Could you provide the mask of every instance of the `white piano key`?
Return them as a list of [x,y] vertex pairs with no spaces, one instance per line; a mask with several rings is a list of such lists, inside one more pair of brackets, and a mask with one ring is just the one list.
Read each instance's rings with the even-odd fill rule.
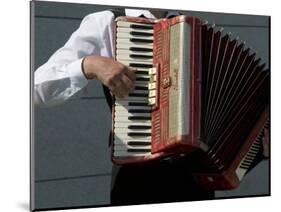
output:
[[[115,115],[115,120],[119,122],[125,122],[129,120],[127,116],[116,116],[116,113]],[[140,121],[140,119],[136,120],[131,120],[134,121]],[[151,119],[148,120],[151,121]]]
[[126,144],[118,144],[114,146],[114,150],[116,151],[120,150],[135,149],[144,149],[151,150],[151,146],[149,145],[138,146],[134,146]]
[[134,137],[134,139],[130,138],[121,138],[115,135],[114,136],[115,142],[121,144],[122,144],[135,141],[144,142],[150,142],[151,144],[151,137],[149,138],[145,137],[147,138],[144,137],[135,139]]
[[130,157],[128,156],[135,157],[148,156],[152,154],[150,153],[145,153],[141,152],[139,153],[133,152],[135,153],[130,153],[126,151],[114,151],[113,154],[115,157]]
[[134,46],[134,43],[144,43],[146,45],[153,45],[153,38],[151,39],[146,38],[142,38],[126,37],[117,37],[116,41],[118,42],[116,43],[132,43]]
[[153,23],[149,24],[150,23],[140,23],[125,21],[117,21],[117,23],[116,23],[118,27],[126,27],[131,28],[131,25],[145,26],[150,27],[152,26],[153,28]]
[[141,37],[149,37],[153,38],[153,33],[154,35],[153,31],[150,30],[152,29],[135,29],[124,27],[118,27],[116,31],[117,38],[122,37],[132,36]]
[[116,107],[115,108],[115,112],[119,113],[120,112],[124,112],[128,111],[127,112],[135,110],[149,111],[150,114],[151,112],[151,107],[136,107],[126,106],[128,107],[124,106],[118,106]]
[[151,152],[151,144],[145,145],[135,146],[137,145],[129,145],[126,143],[124,144],[116,144],[114,147],[114,151],[126,151],[130,149],[134,151],[137,150],[141,150],[139,151],[145,150],[142,152]]
[[130,148],[135,148],[133,147],[138,148],[144,148],[151,149],[151,143],[147,143],[147,145],[138,145],[140,146],[134,145],[129,145],[129,144],[125,142],[126,143],[115,143],[114,148],[114,150],[116,146],[119,146],[119,151],[122,147],[123,149],[124,150]]
[[134,132],[139,133],[139,132],[143,133],[151,133],[151,129],[145,129],[147,130],[139,129],[135,129],[121,128],[115,128],[115,132],[126,133],[136,133]]
[[[119,144],[119,143],[114,146],[118,147],[120,149],[145,149],[150,150],[151,148],[151,142],[142,142],[138,141],[140,142],[134,142],[132,145],[132,142],[128,142]],[[138,143],[140,144],[137,144]]]
[[136,107],[134,106],[139,106],[143,107],[141,106],[147,107],[147,106],[151,107],[151,106],[147,104],[147,100],[146,102],[138,101],[130,101],[119,99],[120,100],[115,100],[115,106],[126,106],[131,107],[129,106]]
[[136,100],[137,101],[128,101],[123,99],[119,99],[117,100],[116,98],[115,102],[115,106],[122,106],[120,105],[129,106],[138,106],[136,105],[141,106],[150,106],[146,103],[148,103],[148,101],[145,102]]
[[130,130],[142,131],[143,129],[148,130],[150,130],[149,132],[151,132],[151,126],[151,125],[144,124],[134,125],[136,124],[132,124],[122,123],[121,125],[121,121],[118,125],[114,125],[114,129],[117,130],[122,130],[122,129],[126,132],[128,132]]
[[147,97],[134,97],[128,96],[124,98],[115,97],[115,100],[118,102],[125,102],[123,101],[128,102],[139,102],[148,103],[148,101]]
[[[127,60],[122,60],[118,61],[125,65],[129,65],[128,66],[133,63],[134,64],[144,65],[148,65],[152,66],[153,65],[152,62],[140,62],[136,61],[134,62]],[[146,68],[144,69],[148,71],[150,69],[147,67],[142,67],[140,68]]]
[[147,48],[140,48],[132,46],[127,46],[127,48],[123,47],[125,48],[117,48],[116,51],[116,55],[126,55],[130,54],[128,52],[136,54],[140,54],[149,56],[153,56],[153,50],[150,46]]
[[[137,71],[135,75],[136,75],[136,78],[140,77],[145,78],[151,79],[149,78],[151,77],[147,74],[139,74]],[[147,84],[148,84],[148,83],[147,82]]]
[[123,39],[121,40],[117,40],[117,46],[129,46],[127,45],[138,47],[149,47],[153,48],[153,43],[147,43],[136,41],[135,42],[131,41],[128,39]]
[[139,57],[133,58],[129,55],[119,55],[115,58],[120,62],[122,60],[138,61],[143,62],[147,62],[145,61],[149,62],[152,62],[153,59],[151,58],[145,58]]
[[139,149],[147,150],[151,150],[151,143],[147,143],[146,145],[132,145],[129,143],[119,143],[117,144],[113,147],[117,147],[120,150],[126,150],[130,149],[134,150]]
[[119,116],[128,116],[126,117],[133,116],[138,116],[147,117],[151,117],[151,113],[142,113],[132,112],[134,113],[127,111],[129,110],[115,110],[115,115],[117,114]]
[[[115,139],[115,143],[118,144],[127,144],[129,145],[130,143],[137,143],[143,145],[151,145],[151,140],[152,139],[143,137],[141,138],[136,138],[138,139],[134,138],[135,139],[129,138],[130,139],[124,138],[120,138],[116,136],[114,137]],[[135,145],[137,144],[133,144]],[[146,144],[143,144],[144,143]]]
[[151,112],[150,110],[138,109],[132,109],[128,110],[125,108],[118,108],[116,109],[115,110],[115,115],[117,114],[119,116],[135,116],[133,115],[140,116],[151,117]]
[[[130,32],[122,32],[121,30],[121,32],[117,30],[117,38],[133,38],[142,39],[153,40],[154,38],[154,36],[152,35],[146,34],[148,35],[142,35],[141,33],[146,33],[145,31],[139,32],[140,34],[137,34],[138,32],[134,30],[130,31]],[[129,33],[131,32],[132,32],[133,33]],[[136,34],[131,34],[134,33]]]
[[[116,124],[114,126],[115,130],[119,130],[123,129],[125,133],[126,132],[135,131],[150,130],[146,132],[151,132],[151,125],[150,125],[146,123],[135,124],[129,123],[116,122]],[[117,124],[118,123],[120,124]]]
[[[116,145],[114,148],[114,152],[123,152],[121,151],[127,152],[131,150],[130,154],[131,153],[139,152],[146,153],[151,153],[151,147],[145,146],[134,147],[130,146],[122,145]],[[131,151],[133,150],[134,152]]]
[[148,86],[149,81],[136,81],[135,84],[135,86]]
[[153,49],[153,45],[149,45],[141,43],[117,43],[116,45],[117,49],[130,49],[132,47],[142,48],[151,49],[151,50]]
[[129,131],[130,132],[123,131],[119,131],[123,129],[119,128],[117,128],[114,133],[115,133],[116,137],[119,137],[123,139],[126,138],[132,138],[130,139],[135,138],[133,139],[142,138],[147,138],[147,139],[151,138],[151,132],[145,132]]
[[138,149],[134,149],[133,152],[128,152],[131,150],[127,149],[116,149],[115,151],[114,149],[114,154],[125,156],[125,155],[128,156],[134,156],[132,157],[138,156],[142,156],[151,154],[151,150],[147,149],[149,150]]
[[126,122],[115,122],[114,127],[113,125],[114,129],[115,132],[116,129],[120,129],[123,128],[127,130],[133,126],[133,127],[137,125],[137,126],[144,127],[150,127],[151,130],[151,125],[147,123],[142,123],[134,124]]
[[[127,60],[122,60],[118,61],[124,63],[122,64],[130,65],[131,63],[135,64],[144,65],[153,66],[153,63],[151,62],[140,62],[136,61],[134,62]],[[150,68],[148,67],[140,67],[146,69],[148,72]]]
[[145,116],[137,114],[138,115],[127,115],[123,113],[123,114],[120,112],[114,113],[115,117],[116,122],[123,122],[123,123],[128,121],[128,120],[132,121],[139,122],[142,120],[149,121],[151,121],[151,116],[147,115]]
[[114,132],[114,139],[116,139],[116,137],[117,137],[122,140],[123,139],[131,140],[134,139],[142,139],[140,138],[151,140],[151,136],[128,136],[127,133]]
[[153,56],[153,52],[138,51],[134,51],[127,49],[117,49],[116,51],[116,55],[120,56],[125,55],[129,55],[134,54],[148,56]]
[[[119,125],[115,125],[114,128],[114,132],[127,133],[125,132],[129,133],[134,132],[140,132],[149,133],[153,132],[151,130],[151,126],[147,125],[139,125],[137,126],[133,125],[135,126],[129,125],[125,126]],[[147,128],[149,129],[144,129]],[[141,128],[142,127],[144,128]]]
[[140,131],[136,130],[132,129],[133,130],[126,128],[115,128],[115,131],[114,132],[116,136],[120,135],[122,136],[126,135],[124,136],[135,137],[150,137],[151,135],[151,129],[143,130],[138,130]]
[[115,110],[120,110],[118,109],[123,110],[137,109],[150,110],[151,110],[151,106],[135,106],[121,105],[116,105],[115,108]]
[[[124,100],[117,100],[119,101],[115,101],[115,107],[119,107],[120,106],[128,108],[132,107],[132,108],[134,107],[147,108],[147,107],[150,108],[152,107],[149,105],[144,105],[146,104],[140,101],[138,102],[131,102]],[[136,104],[139,103],[139,105]],[[134,103],[135,105],[132,104]]]
[[134,29],[127,27],[117,27],[117,33],[125,33],[129,34],[131,32],[141,32],[153,34],[154,30],[153,32],[153,29]]
[[124,121],[116,121],[114,124],[114,126],[119,126],[117,127],[122,126],[137,125],[151,126],[151,120],[142,120],[134,121],[130,120],[126,120]]

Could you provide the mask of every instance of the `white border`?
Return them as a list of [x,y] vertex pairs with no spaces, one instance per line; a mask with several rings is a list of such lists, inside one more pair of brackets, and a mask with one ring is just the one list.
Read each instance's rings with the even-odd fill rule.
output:
[[[1,45],[0,49],[1,59],[1,77],[0,87],[1,95],[0,118],[1,122],[0,133],[1,137],[0,141],[1,145],[0,152],[0,195],[1,200],[0,211],[27,211],[29,199],[29,2],[21,0],[11,0],[9,1],[3,1],[1,7],[1,28],[0,37]],[[272,50],[271,59],[272,83],[272,166],[272,197],[207,201],[175,204],[177,203],[154,205],[132,206],[122,207],[122,211],[129,211],[134,210],[141,211],[145,210],[178,211],[221,211],[225,212],[240,211],[269,211],[274,208],[280,208],[280,180],[281,182],[279,157],[281,148],[280,145],[279,135],[281,118],[279,112],[281,107],[280,102],[281,97],[280,92],[280,74],[281,70],[280,65],[280,46],[281,32],[280,34],[281,11],[277,0],[258,0],[254,1],[238,0],[233,1],[219,0],[168,1],[162,0],[107,0],[64,0],[68,2],[88,3],[142,7],[147,7],[202,11],[248,14],[270,15],[272,20],[271,43]],[[112,211],[118,208],[103,208],[68,210],[69,211]]]

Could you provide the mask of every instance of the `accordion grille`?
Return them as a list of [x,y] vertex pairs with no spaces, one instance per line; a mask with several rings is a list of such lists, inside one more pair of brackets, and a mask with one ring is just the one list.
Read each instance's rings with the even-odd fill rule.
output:
[[159,143],[160,141],[161,130],[160,119],[160,112],[158,111],[154,113],[154,117],[152,118],[154,118],[152,127],[154,132],[153,142],[155,143]]
[[232,37],[228,34],[224,34],[222,30],[216,30],[215,26],[209,27],[205,25],[202,29],[202,90],[201,99],[202,103],[201,112],[202,116],[201,123],[202,140],[209,146],[209,156],[215,162],[216,166],[222,168],[228,165],[232,160],[253,128],[258,119],[269,103],[269,70],[265,68],[265,64],[261,64],[255,53],[243,43]]

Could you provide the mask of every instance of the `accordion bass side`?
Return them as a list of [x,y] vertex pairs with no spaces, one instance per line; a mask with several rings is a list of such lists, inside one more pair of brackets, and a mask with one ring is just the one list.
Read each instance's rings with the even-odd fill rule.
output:
[[187,166],[191,168],[197,180],[206,188],[220,190],[234,188],[238,186],[243,177],[260,159],[264,130],[268,125],[269,109],[269,71],[252,50],[246,47],[245,43],[241,42],[220,30],[216,30],[214,26],[209,26],[196,17],[192,16],[178,16],[171,19],[163,19],[155,20],[142,18],[120,17],[116,19],[115,44],[115,59],[126,65],[137,68],[135,90],[125,99],[115,98],[113,109],[113,136],[112,161],[117,164],[130,164],[150,162],[170,158],[187,157],[190,162]]

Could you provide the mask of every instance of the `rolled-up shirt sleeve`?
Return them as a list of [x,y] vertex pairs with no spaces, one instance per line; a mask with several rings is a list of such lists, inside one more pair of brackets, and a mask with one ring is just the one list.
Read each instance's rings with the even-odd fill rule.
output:
[[82,70],[82,62],[84,57],[88,55],[93,55],[112,56],[112,38],[111,36],[112,32],[113,14],[109,11],[103,11],[86,16],[82,21],[79,27],[71,36],[64,46],[59,49],[50,57],[48,61],[37,69],[34,74],[34,105],[46,105],[48,106],[58,104],[65,101],[75,94],[87,85],[88,81],[85,76]]

